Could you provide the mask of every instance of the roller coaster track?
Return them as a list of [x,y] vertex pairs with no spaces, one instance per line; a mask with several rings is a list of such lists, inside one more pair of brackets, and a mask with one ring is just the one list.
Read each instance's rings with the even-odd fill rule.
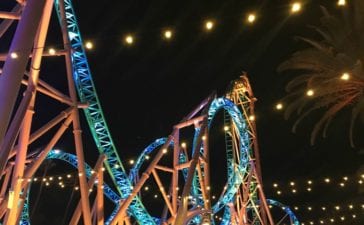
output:
[[[97,95],[95,86],[93,82],[85,51],[83,46],[83,42],[71,0],[65,0],[64,2],[66,17],[68,37],[72,50],[72,58],[73,74],[74,80],[79,96],[81,102],[87,102],[89,106],[84,110],[93,138],[100,153],[102,153],[106,155],[105,165],[122,199],[126,198],[131,193],[131,184],[126,173],[121,161],[109,130]],[[132,201],[129,212],[133,214],[140,224],[156,224],[152,217],[151,218],[140,201],[137,197]],[[60,18],[59,0],[55,2],[57,14]]]
[[[60,24],[66,27],[66,33],[62,33],[68,40],[73,79],[80,103],[88,105],[83,110],[98,151],[100,155],[105,155],[104,165],[112,181],[113,186],[104,185],[104,195],[115,204],[115,208],[105,223],[113,225],[133,222],[144,225],[171,224],[177,225],[192,224],[200,224],[207,220],[212,224],[250,224],[275,225],[268,208],[268,204],[284,207],[280,202],[265,199],[261,178],[260,165],[256,162],[259,158],[255,134],[255,126],[249,118],[255,112],[251,101],[253,97],[247,77],[243,76],[234,82],[235,86],[231,87],[226,96],[218,97],[214,94],[209,96],[174,127],[172,132],[168,137],[155,140],[142,151],[129,173],[125,170],[107,125],[93,82],[76,16],[71,0],[55,0],[54,5]],[[226,182],[225,187],[218,199],[213,202],[210,195],[210,177],[209,170],[212,165],[209,161],[209,149],[208,145],[209,131],[215,122],[215,117],[222,109],[225,114],[224,122],[228,129],[225,134],[227,166]],[[142,187],[151,176],[156,181],[165,202],[165,209],[161,217],[152,216],[143,203],[139,194]],[[78,168],[78,157],[72,154],[53,150],[47,153],[46,159],[55,159],[62,160]],[[188,148],[180,146],[180,131],[190,126],[194,127],[193,144]],[[22,209],[20,224],[30,224],[28,211],[29,207],[29,202],[27,198]],[[160,170],[169,173],[172,178],[167,192],[158,174]],[[288,207],[284,206],[285,210],[291,219],[291,224],[298,225],[298,221]],[[155,155],[145,170],[141,171],[142,165],[147,164],[146,159],[151,154]],[[86,177],[90,179],[92,168],[85,163]],[[222,214],[222,219],[218,222],[213,219],[216,214]],[[167,159],[173,165],[162,165],[162,159]],[[181,199],[178,199],[178,188],[183,189]],[[181,171],[183,178],[183,182],[179,182],[178,175]],[[29,185],[23,188],[22,195],[30,189]],[[172,149],[172,159],[167,153]],[[245,87],[244,91],[236,87]]]

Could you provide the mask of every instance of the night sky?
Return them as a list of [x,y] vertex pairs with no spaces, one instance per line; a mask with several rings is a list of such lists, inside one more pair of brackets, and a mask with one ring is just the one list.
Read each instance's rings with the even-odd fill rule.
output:
[[[275,105],[285,94],[284,85],[293,77],[288,74],[277,74],[276,69],[280,62],[287,58],[296,50],[307,46],[293,37],[297,35],[312,37],[316,35],[307,25],[318,24],[321,13],[320,5],[326,6],[330,11],[336,14],[345,9],[336,6],[336,1],[326,0],[305,1],[301,12],[293,15],[289,13],[291,1],[238,1],[234,0],[214,1],[179,1],[155,0],[93,1],[73,1],[81,33],[84,41],[92,41],[95,47],[87,52],[88,61],[101,105],[107,122],[122,161],[128,170],[127,160],[136,158],[147,145],[157,138],[169,135],[172,131],[173,125],[177,123],[214,90],[221,96],[231,81],[238,78],[243,72],[247,73],[256,99],[256,120],[263,180],[267,197],[276,199],[290,206],[299,205],[303,208],[309,205],[318,208],[323,205],[340,205],[345,206],[354,201],[358,204],[364,204],[363,194],[355,184],[358,176],[357,171],[364,161],[363,151],[360,146],[354,149],[349,146],[348,137],[348,114],[339,114],[329,131],[329,137],[320,140],[312,147],[309,142],[309,134],[315,121],[315,117],[309,117],[298,129],[296,133],[290,132],[294,120],[284,120],[283,112],[275,110]],[[351,186],[345,191],[338,193],[339,186],[334,184],[326,186],[320,184],[312,193],[305,192],[307,179],[322,183],[325,177],[339,180],[348,175]],[[86,122],[83,121],[86,157],[89,163],[93,164],[97,157],[97,151],[87,129]],[[50,28],[51,32],[47,41],[47,46],[60,47],[57,21],[54,17]],[[290,192],[292,188],[288,185],[290,181],[295,181],[303,191],[295,195],[289,194],[277,195],[272,183],[279,182],[282,192]],[[313,215],[303,210],[296,213],[301,220],[330,216],[316,209]],[[166,28],[170,28],[174,32],[171,40],[163,40],[161,32]],[[214,28],[207,32],[203,27],[206,19],[212,19],[216,22]],[[254,24],[246,23],[246,14],[250,12],[256,12],[257,18]],[[123,38],[129,33],[134,35],[135,39],[133,44],[129,46],[124,43]],[[61,75],[64,68],[51,67],[51,62],[43,67]],[[73,146],[65,139],[56,146],[63,149]],[[53,78],[57,83],[61,83],[59,78]],[[39,203],[38,209],[47,205]],[[355,222],[346,224],[361,224]]]

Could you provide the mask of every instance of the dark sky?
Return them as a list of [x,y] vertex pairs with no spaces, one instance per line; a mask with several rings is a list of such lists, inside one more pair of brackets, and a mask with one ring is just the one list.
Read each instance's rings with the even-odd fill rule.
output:
[[[256,120],[264,184],[267,188],[267,194],[289,205],[300,204],[316,204],[318,198],[329,203],[340,203],[343,198],[351,199],[356,189],[339,199],[332,195],[325,196],[322,192],[312,196],[294,196],[282,197],[276,196],[271,183],[276,181],[286,184],[292,180],[303,183],[308,179],[318,180],[328,176],[339,178],[346,175],[353,177],[364,159],[359,149],[349,148],[346,115],[339,115],[330,132],[328,138],[321,140],[314,146],[309,145],[309,134],[314,120],[309,118],[298,130],[296,134],[291,133],[292,120],[284,121],[282,113],[275,110],[275,104],[285,94],[284,85],[291,77],[287,75],[277,74],[276,67],[293,52],[306,46],[294,39],[294,35],[316,36],[306,25],[319,23],[320,11],[319,6],[324,5],[335,13],[340,13],[341,9],[331,0],[306,1],[301,12],[295,15],[289,15],[290,1],[239,1],[233,0],[215,1],[188,1],[148,0],[102,1],[73,1],[83,39],[94,42],[94,48],[86,53],[97,92],[105,117],[122,160],[126,162],[131,158],[136,158],[143,148],[157,138],[169,135],[174,125],[179,121],[213,91],[223,94],[229,83],[240,76],[243,71],[247,72],[256,98]],[[166,41],[161,38],[161,31],[165,28],[171,28],[175,32],[172,40]],[[244,23],[246,12],[257,12],[257,21],[253,24]],[[217,23],[212,31],[206,32],[203,28],[204,21],[211,18]],[[125,45],[122,38],[129,33],[135,34],[135,43],[130,46]],[[49,35],[48,45],[57,47],[59,39],[56,32]],[[92,151],[90,136],[85,128],[85,143],[87,151]],[[58,29],[57,24],[52,24],[50,29]],[[91,161],[95,160],[94,153],[90,152]],[[325,187],[324,192],[330,193]],[[359,196],[363,201],[362,192]]]

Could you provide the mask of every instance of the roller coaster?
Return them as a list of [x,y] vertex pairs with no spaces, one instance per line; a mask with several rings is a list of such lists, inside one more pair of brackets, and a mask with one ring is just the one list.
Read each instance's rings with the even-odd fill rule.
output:
[[[232,82],[225,95],[219,97],[214,92],[205,99],[178,123],[174,125],[172,133],[154,141],[143,150],[129,171],[125,169],[106,122],[91,74],[76,16],[71,0],[16,0],[11,8],[0,12],[0,41],[6,46],[6,37],[10,36],[9,47],[0,57],[1,66],[0,81],[0,164],[1,180],[0,203],[0,222],[7,225],[30,224],[29,210],[32,206],[29,201],[32,180],[42,163],[47,160],[61,160],[71,165],[77,170],[80,194],[80,198],[69,224],[102,225],[130,224],[159,225],[216,224],[249,225],[300,224],[297,218],[289,208],[278,201],[267,199],[264,193],[259,158],[259,154],[254,115],[254,105],[255,99],[246,73]],[[212,197],[211,169],[217,166],[210,161],[211,149],[211,138],[210,131],[216,123],[224,123],[225,148],[220,152],[226,159],[226,177],[220,195],[216,198]],[[52,83],[52,76],[40,68],[50,57],[62,59],[67,94]],[[81,117],[83,111],[98,152],[98,159],[94,166],[87,165],[82,134]],[[151,181],[155,182],[163,201],[160,215],[154,215],[143,197],[141,192],[146,183]],[[54,10],[57,16],[62,36],[62,49],[46,52],[45,46],[50,20]],[[47,99],[57,106],[58,111],[46,122],[37,120],[33,115],[48,109],[48,104],[37,104],[39,99]],[[61,151],[54,148],[68,129],[73,131],[74,150]],[[108,215],[104,214],[104,197],[112,203],[115,209]],[[192,144],[188,146],[184,143],[182,134],[189,136]],[[97,192],[92,200],[89,191],[95,185]],[[223,112],[223,121],[218,121],[217,115]],[[41,151],[33,151],[37,146],[43,146]],[[104,180],[107,174],[110,178],[110,184]],[[16,30],[11,29],[16,24]]]

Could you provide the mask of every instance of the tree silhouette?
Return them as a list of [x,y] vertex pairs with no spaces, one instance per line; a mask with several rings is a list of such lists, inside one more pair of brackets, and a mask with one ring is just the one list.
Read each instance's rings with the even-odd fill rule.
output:
[[329,125],[337,114],[347,108],[351,109],[351,118],[349,126],[349,135],[351,147],[354,147],[353,134],[354,125],[360,116],[364,116],[364,99],[363,95],[364,87],[364,73],[363,69],[364,51],[364,0],[353,0],[343,10],[341,14],[337,15],[331,14],[325,7],[321,6],[322,15],[319,24],[314,26],[309,26],[315,33],[319,37],[313,38],[302,36],[295,37],[299,40],[307,44],[306,48],[296,51],[287,59],[280,64],[277,69],[278,73],[294,73],[295,75],[286,85],[286,90],[287,94],[282,100],[286,105],[284,114],[285,120],[293,115],[297,116],[292,128],[294,133],[298,125],[308,116],[315,112],[323,112],[318,120],[313,127],[310,141],[312,145],[316,142],[318,135],[322,133],[325,138]]

